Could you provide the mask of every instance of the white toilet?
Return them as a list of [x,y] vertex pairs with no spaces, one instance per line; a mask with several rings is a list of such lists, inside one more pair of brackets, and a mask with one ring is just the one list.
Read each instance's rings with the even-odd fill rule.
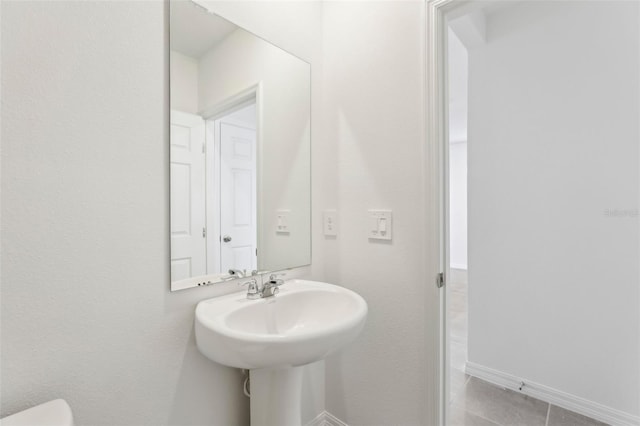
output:
[[73,417],[71,409],[67,402],[62,399],[56,399],[6,417],[0,420],[0,426],[73,426]]

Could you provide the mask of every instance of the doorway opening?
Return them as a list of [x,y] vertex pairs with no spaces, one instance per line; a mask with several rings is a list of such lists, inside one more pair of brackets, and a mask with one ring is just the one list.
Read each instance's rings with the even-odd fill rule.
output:
[[172,281],[177,289],[190,287],[206,280],[225,279],[231,277],[230,270],[251,271],[258,269],[257,229],[258,121],[257,100],[257,89],[251,88],[236,97],[205,113],[197,114],[171,110],[171,211],[172,222],[171,239],[171,266]]
[[[545,2],[533,1],[459,2],[446,0],[432,3],[449,4],[434,27],[443,41],[434,50],[444,58],[443,66],[430,68],[442,90],[437,108],[442,117],[431,124],[438,129],[444,179],[442,270],[447,277],[443,300],[445,392],[442,401],[446,425],[537,425],[541,426],[625,424],[638,424],[640,323],[628,324],[638,318],[639,246],[638,216],[640,128],[640,5],[636,2]],[[622,338],[617,330],[632,330]],[[601,362],[614,355],[616,363]]]
[[447,33],[448,63],[447,69],[449,86],[448,95],[448,146],[449,230],[449,266],[447,292],[447,310],[449,329],[450,376],[449,399],[452,404],[459,392],[463,390],[469,377],[465,372],[467,359],[468,339],[468,295],[469,291],[467,249],[467,143],[468,91],[468,56],[467,49],[449,25]]
[[210,270],[225,273],[232,269],[244,271],[257,270],[257,136],[257,114],[255,97],[206,120],[206,160],[207,165],[206,188],[206,216],[207,228],[213,232],[214,238],[208,239],[207,252],[207,265]]

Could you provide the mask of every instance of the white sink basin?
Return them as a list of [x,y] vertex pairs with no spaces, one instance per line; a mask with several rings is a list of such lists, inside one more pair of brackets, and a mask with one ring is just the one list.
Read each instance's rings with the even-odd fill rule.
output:
[[367,314],[367,305],[363,298],[354,292],[341,287],[325,283],[301,280],[290,280],[280,287],[280,292],[275,297],[253,300],[247,299],[244,292],[205,300],[197,304],[195,326],[197,347],[206,357],[221,364],[237,368],[252,369],[294,367],[318,361],[354,340],[363,328]]

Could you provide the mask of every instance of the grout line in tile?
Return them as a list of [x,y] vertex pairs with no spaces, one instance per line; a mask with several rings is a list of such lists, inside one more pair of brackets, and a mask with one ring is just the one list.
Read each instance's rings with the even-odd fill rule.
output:
[[[456,401],[460,395],[464,390],[471,377],[471,376],[467,375],[468,376],[460,388],[457,392],[451,392],[449,396],[449,406],[452,407],[456,402]],[[463,370],[462,373],[466,375],[466,373],[465,374]],[[449,369],[453,369],[455,368],[451,368]],[[465,411],[467,411],[466,408]]]
[[548,403],[548,408],[546,417],[545,426],[548,426],[550,414],[551,405],[552,404]]
[[498,426],[503,426],[502,424],[495,421],[487,418],[478,414],[472,412],[468,410],[464,410],[472,414],[477,417],[482,418],[482,419],[487,421]]
[[466,386],[469,382],[472,376],[467,374],[468,377],[466,379],[464,383],[463,387]]
[[498,426],[509,426],[507,425],[503,425],[494,420],[492,420],[483,416],[479,413],[475,411],[471,410],[465,408],[464,411],[473,415],[489,422]]

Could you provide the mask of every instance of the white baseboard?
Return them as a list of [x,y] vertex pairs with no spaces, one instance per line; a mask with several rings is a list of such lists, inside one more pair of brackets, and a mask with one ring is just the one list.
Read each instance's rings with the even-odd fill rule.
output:
[[349,426],[328,412],[324,411],[315,418],[304,426]]
[[[466,373],[470,375],[502,387],[507,388],[563,408],[592,418],[609,424],[613,426],[636,426],[640,425],[640,417],[570,394],[518,377],[480,365],[470,362],[466,362]],[[521,391],[518,388],[521,382],[526,383]]]

